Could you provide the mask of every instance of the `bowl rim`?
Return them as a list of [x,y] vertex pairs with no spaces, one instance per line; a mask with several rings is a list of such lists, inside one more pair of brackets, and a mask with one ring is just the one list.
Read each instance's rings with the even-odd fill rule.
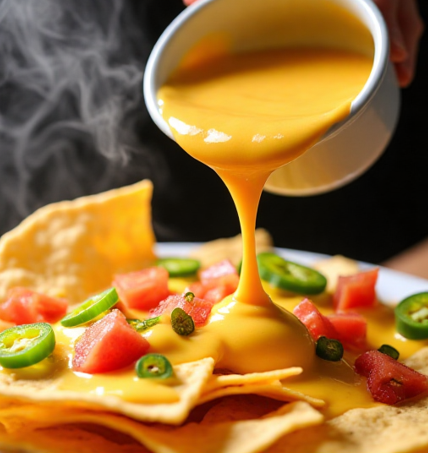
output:
[[[342,2],[351,4],[358,10],[360,19],[365,23],[373,38],[374,46],[373,66],[366,84],[351,104],[350,113],[346,119],[332,126],[320,141],[337,133],[344,125],[349,123],[370,101],[376,93],[387,71],[389,58],[389,37],[387,27],[382,14],[372,0],[341,0]],[[145,68],[142,87],[145,104],[152,119],[161,131],[173,140],[174,138],[171,129],[160,113],[157,98],[158,85],[156,76],[164,51],[177,32],[192,18],[211,3],[222,0],[200,0],[185,9],[168,25],[155,44],[150,54]],[[233,0],[223,0],[229,2]]]

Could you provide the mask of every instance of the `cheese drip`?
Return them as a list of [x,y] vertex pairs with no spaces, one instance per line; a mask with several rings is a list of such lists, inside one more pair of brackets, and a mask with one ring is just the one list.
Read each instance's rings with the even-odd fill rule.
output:
[[[261,353],[253,354],[250,363],[236,359],[225,360],[237,371],[259,371],[275,367],[302,366],[310,369],[314,360],[314,348],[294,316],[287,312],[279,313],[262,287],[257,268],[254,233],[259,200],[265,183],[272,171],[295,159],[319,140],[331,126],[342,120],[349,114],[351,103],[363,87],[370,73],[372,60],[364,55],[344,50],[300,48],[252,52],[217,56],[200,64],[182,65],[159,91],[158,96],[162,114],[170,126],[177,143],[192,156],[215,170],[227,186],[234,200],[240,221],[243,240],[243,260],[240,283],[234,298],[235,303],[259,308],[258,326],[244,333],[245,341],[253,345],[252,337],[260,330],[264,334],[258,337]],[[272,316],[276,317],[281,327],[277,329],[266,328],[266,319]],[[237,329],[242,320],[235,318]],[[277,351],[288,351],[280,355]]]

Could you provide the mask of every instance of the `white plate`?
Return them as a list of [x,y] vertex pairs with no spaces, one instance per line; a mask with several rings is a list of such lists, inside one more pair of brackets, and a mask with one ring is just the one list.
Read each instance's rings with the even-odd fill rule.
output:
[[[379,278],[376,289],[379,298],[383,303],[395,305],[404,298],[408,296],[419,292],[428,291],[428,280],[395,271],[380,266]],[[291,249],[277,248],[276,252],[291,261],[307,265],[311,265],[315,262],[328,257],[327,255],[301,251]],[[157,253],[161,256],[184,256],[188,255],[190,250],[202,244],[196,243],[159,243],[157,246]],[[375,266],[371,264],[360,262],[361,269],[368,269]]]

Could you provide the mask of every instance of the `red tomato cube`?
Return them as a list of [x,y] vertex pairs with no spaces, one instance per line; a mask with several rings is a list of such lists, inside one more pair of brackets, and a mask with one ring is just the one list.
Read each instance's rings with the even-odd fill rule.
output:
[[140,358],[146,353],[150,346],[147,340],[134,330],[127,322],[125,317],[119,310],[115,309],[104,317],[86,329],[84,333],[75,344],[75,353],[72,362],[72,370],[91,374],[104,373],[120,369],[129,365]]
[[306,327],[314,340],[317,341],[321,335],[331,339],[337,339],[337,333],[331,322],[326,316],[322,315],[317,308],[309,299],[305,298],[294,308],[293,313]]
[[339,277],[336,291],[333,298],[333,301],[336,311],[344,311],[360,307],[374,307],[377,301],[376,299],[375,286],[377,281],[379,269],[374,269],[349,276],[343,276]]
[[207,268],[200,272],[200,277],[201,281],[192,284],[185,290],[194,293],[196,297],[203,299],[214,304],[219,302],[229,295],[235,292],[239,283],[239,276],[237,270],[229,260],[224,260]]
[[395,404],[418,395],[428,390],[428,377],[398,362],[389,356],[378,351],[368,351],[358,357],[355,363],[355,369],[358,374],[367,377],[367,386],[374,399],[379,402],[387,404]]
[[366,349],[367,325],[366,319],[361,315],[357,313],[338,313],[327,317],[333,326],[337,334],[335,338],[342,342],[346,349],[351,349],[362,350]]
[[238,273],[234,265],[230,261],[226,259],[219,262],[201,271],[199,275],[202,283],[206,283],[208,281],[229,275],[234,275],[238,276]]
[[0,305],[0,319],[17,325],[41,322],[55,323],[66,315],[68,305],[66,299],[55,298],[42,294],[36,292],[26,288],[16,287],[9,290],[7,294],[7,299],[4,303]]
[[114,280],[112,284],[116,289],[119,295],[120,300],[129,308],[147,311],[157,306],[160,302],[168,297],[170,293],[168,287],[168,280],[169,276],[167,270],[161,267],[152,267],[143,270],[122,274],[115,275]]
[[182,295],[172,295],[160,303],[158,307],[150,311],[151,316],[158,316],[164,314],[170,314],[174,309],[178,307],[184,310],[187,314],[191,316],[194,322],[196,327],[201,327],[206,323],[210,315],[213,303],[195,296],[192,301]]
[[214,304],[219,302],[229,295],[235,292],[238,286],[239,280],[238,276],[229,275],[218,279],[214,279],[205,283],[200,282],[196,282],[187,287],[186,292],[192,292],[197,297],[205,300]]

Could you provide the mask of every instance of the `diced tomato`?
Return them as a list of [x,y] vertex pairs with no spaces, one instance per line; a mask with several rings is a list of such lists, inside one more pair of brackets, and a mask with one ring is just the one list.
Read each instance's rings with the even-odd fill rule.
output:
[[316,341],[322,336],[341,341],[346,349],[355,349],[360,350],[365,348],[366,339],[367,323],[365,319],[362,315],[355,313],[337,314],[325,316],[318,309],[310,300],[306,298],[295,307],[293,312],[298,319],[306,326],[312,337]]
[[211,304],[215,304],[221,301],[229,295],[236,291],[236,287],[234,290],[231,286],[225,285],[221,285],[211,289],[209,289],[206,291],[204,296],[204,300],[213,303]]
[[7,295],[7,299],[4,303],[0,305],[0,319],[17,325],[41,322],[55,323],[65,316],[68,305],[66,299],[54,298],[25,288],[18,287],[9,289]]
[[379,268],[374,269],[349,276],[339,276],[338,281],[337,288],[333,298],[334,306],[337,311],[344,311],[360,307],[373,307],[376,303],[376,298],[375,287],[378,276]]
[[363,316],[357,313],[338,313],[327,317],[333,326],[337,333],[336,339],[337,339],[343,343],[346,349],[352,349],[363,350],[366,348],[367,326],[367,321]]
[[128,366],[145,354],[150,346],[147,340],[134,330],[127,322],[125,317],[119,310],[115,309],[104,317],[86,329],[75,345],[75,354],[72,362],[73,370],[93,374],[109,372]]
[[199,275],[201,282],[204,283],[229,275],[234,275],[238,276],[238,273],[236,269],[233,265],[229,260],[225,259],[201,271]]
[[207,290],[206,286],[200,282],[195,282],[186,288],[185,293],[187,292],[191,292],[196,296],[194,297],[200,298],[202,299],[205,295],[207,291]]
[[237,270],[229,260],[224,260],[201,271],[200,276],[201,281],[192,284],[185,290],[194,293],[196,297],[206,300],[214,304],[219,302],[229,295],[235,292],[239,283],[239,276]]
[[418,395],[428,390],[428,381],[426,376],[398,362],[389,356],[378,351],[368,351],[358,357],[355,363],[355,369],[358,374],[367,377],[367,387],[375,400],[387,404],[395,404]]
[[238,286],[239,280],[239,276],[229,275],[231,276],[225,276],[218,279],[214,279],[205,283],[199,282],[194,283],[187,287],[186,291],[189,291],[193,293],[198,297],[210,302],[214,304],[219,302],[229,295],[235,292]]
[[331,321],[325,316],[321,314],[317,308],[309,299],[305,298],[294,308],[293,313],[307,328],[313,339],[317,341],[320,336],[324,336],[331,339],[337,339],[337,333]]
[[125,303],[127,307],[135,309],[147,311],[155,307],[163,300],[167,298],[170,294],[168,287],[168,271],[161,267],[152,267],[143,270],[122,274],[115,275],[112,285],[116,287],[120,300]]
[[150,315],[157,316],[164,314],[170,314],[177,307],[181,308],[192,317],[196,327],[201,327],[206,323],[212,309],[213,303],[195,296],[191,302],[183,296],[185,295],[172,295],[160,303],[158,307],[150,311]]

